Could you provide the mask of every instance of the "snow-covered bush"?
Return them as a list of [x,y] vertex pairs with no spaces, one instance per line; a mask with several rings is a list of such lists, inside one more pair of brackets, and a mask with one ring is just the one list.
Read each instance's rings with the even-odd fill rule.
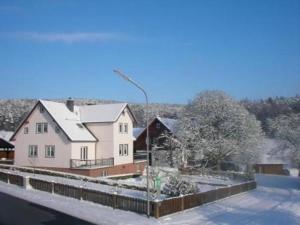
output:
[[182,179],[178,176],[170,176],[168,182],[164,185],[163,189],[163,193],[173,197],[181,195],[191,194],[199,192],[197,185],[191,182],[186,181]]

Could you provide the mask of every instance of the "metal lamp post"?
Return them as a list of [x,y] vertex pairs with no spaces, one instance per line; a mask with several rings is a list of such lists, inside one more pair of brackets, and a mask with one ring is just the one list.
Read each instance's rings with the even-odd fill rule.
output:
[[120,71],[120,70],[115,69],[112,71],[121,77],[125,80],[129,82],[142,91],[145,97],[146,101],[146,140],[147,158],[147,165],[146,169],[147,175],[147,213],[148,219],[150,216],[150,199],[149,180],[149,130],[148,126],[149,114],[149,110],[148,97],[146,92],[142,87],[129,77]]

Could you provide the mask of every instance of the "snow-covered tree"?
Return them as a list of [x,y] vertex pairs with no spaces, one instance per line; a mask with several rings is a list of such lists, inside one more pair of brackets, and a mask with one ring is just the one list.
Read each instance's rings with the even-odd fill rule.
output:
[[284,141],[289,145],[287,147],[291,149],[292,151],[291,158],[292,156],[293,162],[298,163],[299,166],[300,164],[300,113],[292,113],[294,114],[287,115],[283,115],[279,116],[272,120],[268,121],[270,129],[274,136],[274,137]]
[[158,160],[163,160],[167,162],[170,167],[174,167],[174,165],[178,165],[179,160],[180,156],[180,144],[176,138],[171,132],[165,131],[164,131],[155,139],[153,144],[152,147],[152,153],[154,158],[158,158]]
[[261,139],[262,133],[260,123],[241,105],[228,96],[224,92],[218,91],[206,91],[198,94],[194,100],[187,104],[183,110],[178,122],[175,135],[179,138],[181,144],[181,148],[187,158],[191,160],[198,160],[202,162],[207,162],[211,166],[217,166],[222,160],[235,160],[240,163],[249,163],[258,157],[257,146]]

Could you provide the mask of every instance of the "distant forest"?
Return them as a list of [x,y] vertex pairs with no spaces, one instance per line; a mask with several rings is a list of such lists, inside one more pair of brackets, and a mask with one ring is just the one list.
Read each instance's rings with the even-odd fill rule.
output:
[[[251,113],[254,114],[259,121],[261,121],[262,127],[265,133],[269,136],[271,135],[270,130],[268,127],[268,120],[273,119],[281,115],[287,115],[294,113],[300,113],[300,96],[293,97],[271,97],[266,99],[256,100],[250,100],[246,99],[239,102]],[[19,124],[34,105],[37,100],[31,99],[12,99],[8,100],[0,100],[0,130],[14,131]],[[176,118],[180,117],[180,112],[184,105],[178,104],[150,104],[150,117],[154,118],[157,114],[163,117]],[[137,126],[145,126],[145,104],[129,104],[138,121]],[[79,105],[90,104],[111,103],[117,101],[110,101],[90,99],[75,99],[75,104]],[[56,101],[63,102],[66,100],[53,100]]]

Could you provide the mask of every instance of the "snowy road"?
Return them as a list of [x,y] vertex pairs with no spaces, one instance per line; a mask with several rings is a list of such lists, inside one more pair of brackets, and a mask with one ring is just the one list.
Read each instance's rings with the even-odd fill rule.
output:
[[195,208],[179,213],[163,217],[157,220],[153,218],[147,219],[145,216],[130,212],[119,210],[114,210],[108,207],[64,197],[34,190],[30,191],[25,191],[18,187],[0,182],[0,192],[7,193],[57,210],[93,223],[127,225],[143,224],[176,225],[218,225],[222,224],[243,225],[300,225],[300,178],[276,176],[257,176],[257,180],[259,185],[257,189],[249,192],[240,194],[220,201]]

